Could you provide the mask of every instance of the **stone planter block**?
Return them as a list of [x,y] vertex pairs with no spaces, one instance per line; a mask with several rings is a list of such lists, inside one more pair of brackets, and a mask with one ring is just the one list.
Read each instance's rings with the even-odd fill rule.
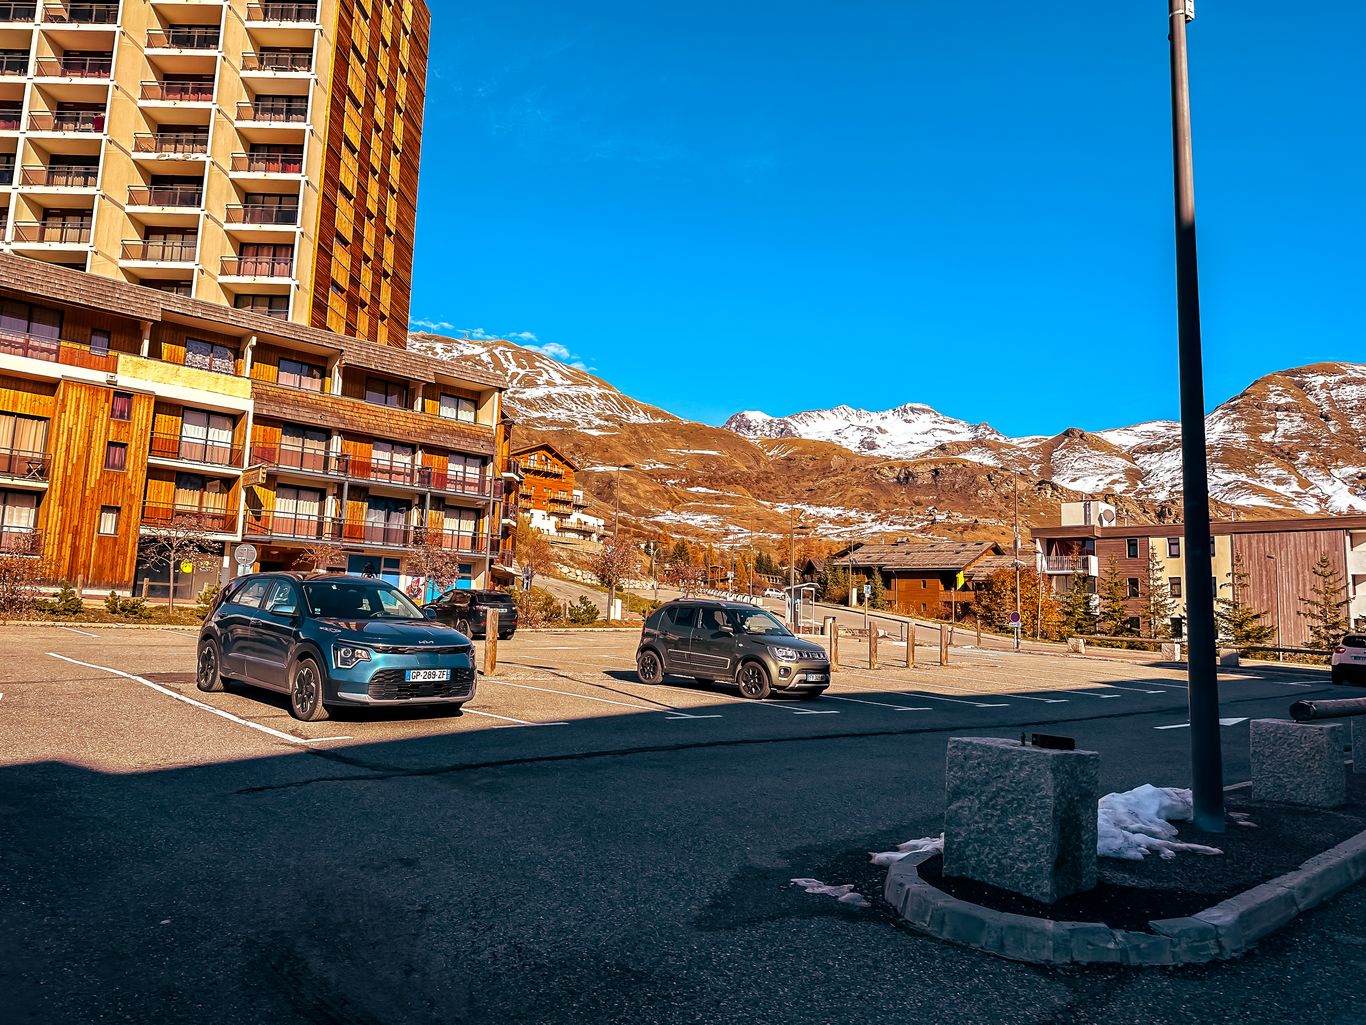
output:
[[1250,722],[1250,757],[1254,800],[1280,802],[1313,807],[1330,808],[1341,806],[1347,799],[1343,751],[1343,724],[1315,722],[1304,723],[1267,719]]

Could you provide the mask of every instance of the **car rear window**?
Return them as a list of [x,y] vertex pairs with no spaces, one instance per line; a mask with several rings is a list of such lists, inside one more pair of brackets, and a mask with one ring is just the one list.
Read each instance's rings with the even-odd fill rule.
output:
[[486,594],[479,596],[479,601],[490,604],[512,605],[515,604],[514,600],[511,595],[501,592],[491,592]]
[[674,627],[682,629],[692,629],[696,624],[697,606],[676,606],[669,610],[669,617]]
[[1366,648],[1366,635],[1350,635],[1343,638],[1342,643],[1344,647],[1357,648]]

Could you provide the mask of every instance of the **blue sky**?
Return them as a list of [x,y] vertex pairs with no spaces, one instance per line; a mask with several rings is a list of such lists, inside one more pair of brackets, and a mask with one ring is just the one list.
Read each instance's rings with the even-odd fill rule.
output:
[[[948,3],[919,0],[619,2],[615,0],[504,0],[496,5],[435,0],[412,320],[539,339],[638,398],[713,424],[745,407],[780,414],[842,403],[879,409],[914,400],[1016,434],[1105,427],[1177,414],[1169,100],[1165,0],[1046,5],[1007,0]],[[1366,3],[1325,0],[1302,10],[1271,0],[1201,0],[1190,32],[1207,396],[1212,407],[1266,372],[1320,360],[1366,360],[1362,99],[1359,46],[1366,35]]]

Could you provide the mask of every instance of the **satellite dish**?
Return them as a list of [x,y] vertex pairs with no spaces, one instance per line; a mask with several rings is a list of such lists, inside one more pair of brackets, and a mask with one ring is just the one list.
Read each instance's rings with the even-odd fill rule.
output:
[[1114,522],[1116,518],[1115,510],[1109,509],[1101,510],[1101,516],[1102,522],[1109,524]]

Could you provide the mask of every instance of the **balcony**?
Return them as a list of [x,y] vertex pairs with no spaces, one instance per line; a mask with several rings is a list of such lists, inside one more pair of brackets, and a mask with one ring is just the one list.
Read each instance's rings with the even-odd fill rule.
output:
[[149,458],[170,461],[187,462],[236,470],[241,466],[242,447],[226,442],[200,437],[191,437],[180,434],[152,433]]
[[299,222],[299,209],[295,206],[289,206],[274,204],[231,204],[226,207],[225,223],[242,226],[297,227]]
[[117,24],[119,7],[118,3],[70,3],[66,4],[44,4],[42,18],[44,23],[74,26],[112,26]]
[[365,483],[382,483],[459,496],[488,499],[501,496],[501,482],[488,477],[448,473],[408,460],[384,458],[357,458],[345,453],[331,453],[312,448],[283,445],[253,445],[251,451],[251,465],[261,465],[332,477],[342,477]]
[[43,245],[88,245],[91,237],[92,225],[86,222],[15,222],[13,226],[13,242],[17,244]]
[[178,25],[164,29],[149,29],[146,39],[146,49],[151,50],[179,50],[214,51],[218,49],[220,36],[218,26],[202,25]]
[[139,96],[143,103],[212,103],[214,99],[214,82],[155,81],[141,81]]
[[139,133],[134,136],[134,154],[143,154],[179,156],[194,156],[208,154],[208,137],[206,133],[183,132],[160,132],[158,133]]
[[248,257],[226,256],[221,258],[220,277],[263,279],[279,281],[287,281],[292,278],[293,268],[293,257]]
[[22,113],[20,109],[14,108],[0,110],[0,131],[19,131],[22,123]]
[[142,527],[156,529],[172,528],[180,531],[225,534],[237,534],[237,514],[233,511],[189,505],[149,504],[142,506]]
[[1098,577],[1098,560],[1096,555],[1084,555],[1082,556],[1048,556],[1044,558],[1044,572],[1049,575],[1071,575],[1082,573],[1090,577]]
[[0,3],[0,24],[23,23],[31,23],[35,21],[37,14],[37,3],[9,2]]
[[139,207],[199,210],[203,204],[203,194],[201,188],[193,186],[171,185],[154,185],[150,186],[133,186],[128,189],[127,202],[128,207]]
[[261,2],[247,4],[247,23],[258,22],[289,24],[318,24],[318,5],[314,3],[276,2]]
[[107,372],[117,370],[117,356],[104,351],[95,351],[87,344],[25,334],[21,335],[0,330],[0,353]]
[[409,524],[396,524],[273,513],[265,510],[256,512],[248,511],[243,534],[252,538],[306,541],[325,540],[342,544],[401,549],[429,546],[473,556],[483,556],[496,549],[498,538],[485,534],[426,528]]
[[20,186],[40,190],[94,189],[98,187],[99,166],[50,164],[46,166],[38,165],[24,166],[21,170]]
[[0,554],[38,557],[42,552],[42,533],[34,527],[14,525],[0,525]]
[[236,118],[238,122],[259,126],[301,128],[308,122],[308,105],[306,99],[303,103],[291,102],[284,102],[284,98],[257,98],[256,100],[239,102],[236,107]]
[[198,245],[197,239],[181,240],[127,240],[121,243],[120,263],[195,264]]
[[[0,56],[0,77],[17,77],[22,78],[28,75],[29,59],[28,53],[23,52],[17,53],[6,53]],[[0,24],[6,20],[0,14]]]
[[300,176],[304,169],[302,154],[259,154],[233,153],[230,159],[230,175],[240,178],[283,176]]
[[[7,478],[7,483],[17,482],[29,484],[45,485],[49,478],[49,458],[46,453],[13,449],[0,449],[0,477]],[[0,347],[4,341],[0,339]]]
[[41,113],[31,113],[29,117],[29,130],[33,132],[98,134],[104,132],[106,121],[106,110],[99,108]]
[[39,57],[35,64],[35,76],[43,78],[88,79],[109,79],[112,69],[112,57],[64,57]]
[[259,52],[249,51],[241,54],[241,72],[245,74],[311,74],[313,61],[310,53],[264,50]]

